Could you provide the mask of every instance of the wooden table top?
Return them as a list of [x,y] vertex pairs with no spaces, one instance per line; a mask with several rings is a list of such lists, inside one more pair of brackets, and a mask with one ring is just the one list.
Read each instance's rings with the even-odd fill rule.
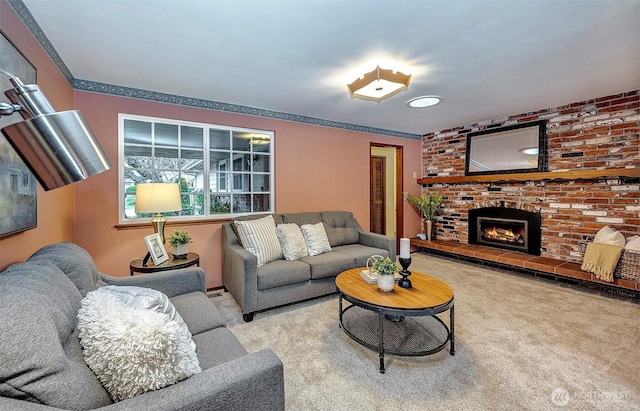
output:
[[376,284],[368,284],[360,275],[360,271],[365,270],[365,266],[345,271],[336,277],[336,286],[342,294],[367,303],[386,308],[416,310],[427,309],[440,306],[448,303],[452,300],[454,295],[451,287],[441,280],[431,276],[413,271],[409,277],[413,287],[408,289],[399,287],[396,283],[393,291],[387,292],[381,291]]

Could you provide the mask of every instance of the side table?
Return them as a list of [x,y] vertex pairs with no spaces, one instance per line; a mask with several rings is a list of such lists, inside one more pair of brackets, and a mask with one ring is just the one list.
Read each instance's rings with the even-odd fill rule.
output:
[[189,252],[186,258],[182,259],[176,259],[170,256],[170,259],[156,266],[150,259],[145,267],[143,264],[144,257],[134,259],[130,263],[130,275],[134,275],[134,273],[150,273],[185,268],[195,265],[200,266],[199,255],[193,252]]

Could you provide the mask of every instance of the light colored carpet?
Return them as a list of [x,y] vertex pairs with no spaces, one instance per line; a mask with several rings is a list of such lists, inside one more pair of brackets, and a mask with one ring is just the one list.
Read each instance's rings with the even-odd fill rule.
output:
[[[453,288],[455,295],[455,326],[456,354],[451,356],[447,349],[426,357],[386,356],[386,375],[378,372],[378,354],[351,340],[338,325],[338,301],[335,295],[256,314],[253,322],[244,323],[238,306],[228,292],[212,299],[229,321],[229,327],[250,352],[266,348],[273,350],[284,363],[286,406],[288,410],[547,410],[640,410],[640,305],[501,271],[425,254],[413,253],[410,270],[426,273],[444,280]],[[446,312],[441,318],[448,324],[449,316]]]

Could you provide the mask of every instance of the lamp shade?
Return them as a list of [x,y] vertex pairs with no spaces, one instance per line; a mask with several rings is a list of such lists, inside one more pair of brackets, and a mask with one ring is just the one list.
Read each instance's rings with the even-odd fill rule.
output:
[[81,112],[73,110],[36,116],[3,128],[2,132],[15,150],[46,191],[53,189],[88,178],[111,168],[111,163],[99,144]]
[[[26,165],[38,180],[45,190],[49,190],[82,180],[111,168],[111,164],[81,112],[74,110],[70,111],[56,112],[37,85],[25,85],[15,76],[10,79],[15,88],[4,92],[14,104],[13,109],[18,108],[24,120],[3,128],[2,132]],[[15,111],[9,110],[9,115]]]
[[136,186],[136,192],[135,213],[159,213],[177,211],[182,210],[182,207],[179,186],[177,183],[138,183]]

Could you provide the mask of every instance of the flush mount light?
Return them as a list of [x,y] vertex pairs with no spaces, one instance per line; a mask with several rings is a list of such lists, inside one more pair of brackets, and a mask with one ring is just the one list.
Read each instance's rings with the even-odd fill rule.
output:
[[375,101],[379,103],[383,100],[392,96],[404,90],[407,90],[411,78],[411,74],[407,75],[400,72],[389,69],[383,69],[377,66],[374,70],[365,74],[351,83],[347,85],[351,97],[366,100]]
[[528,155],[538,155],[539,152],[538,147],[528,147],[518,150],[522,153]]
[[440,103],[442,99],[440,96],[430,95],[424,96],[417,97],[407,101],[406,105],[411,108],[424,108],[428,107],[433,106]]

